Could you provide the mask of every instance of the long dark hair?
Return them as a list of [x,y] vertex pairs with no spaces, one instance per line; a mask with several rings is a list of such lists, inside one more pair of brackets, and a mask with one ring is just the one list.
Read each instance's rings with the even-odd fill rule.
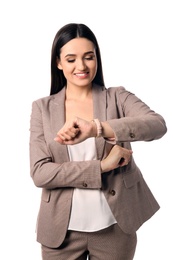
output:
[[60,30],[59,30],[55,36],[52,46],[51,57],[51,86],[50,95],[58,93],[66,84],[66,79],[64,76],[63,71],[57,68],[57,58],[60,58],[60,50],[66,43],[75,38],[80,37],[85,38],[89,40],[94,44],[96,51],[97,63],[98,65],[96,75],[94,79],[93,78],[93,83],[96,83],[97,85],[104,86],[104,79],[103,75],[101,58],[99,46],[96,38],[94,34],[90,29],[90,28],[83,24],[71,23],[64,25]]

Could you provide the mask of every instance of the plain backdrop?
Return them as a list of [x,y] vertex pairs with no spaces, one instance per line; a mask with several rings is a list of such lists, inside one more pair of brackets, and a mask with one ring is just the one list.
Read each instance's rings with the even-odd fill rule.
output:
[[98,40],[101,51],[106,87],[123,85],[127,89],[134,93],[153,109],[164,117],[169,131],[162,139],[151,142],[137,142],[132,145],[135,159],[143,174],[145,179],[162,208],[155,215],[138,230],[138,244],[134,260],[168,260],[173,259],[172,243],[173,219],[172,200],[173,196],[172,181],[172,166],[173,160],[172,155],[173,137],[172,139],[173,123],[172,93],[173,85],[173,9],[171,0],[126,0],[89,1],[69,0],[56,1],[36,0],[6,1],[1,0],[0,6],[0,121],[1,176],[0,181],[0,232],[1,242],[0,259],[7,260],[41,260],[40,244],[36,242],[35,226],[39,207],[41,190],[35,187],[30,177],[29,160],[29,130],[31,106],[33,100],[49,95],[50,85],[50,54],[52,42],[56,33],[60,27],[69,22],[85,23],[92,29]]

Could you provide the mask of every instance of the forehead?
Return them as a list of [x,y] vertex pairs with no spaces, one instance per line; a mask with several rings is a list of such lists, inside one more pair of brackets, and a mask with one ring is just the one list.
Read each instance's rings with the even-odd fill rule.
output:
[[75,55],[80,54],[91,51],[95,52],[93,51],[95,51],[94,44],[89,40],[85,38],[76,38],[69,41],[69,42],[64,45],[61,49],[61,53],[62,55],[73,54]]

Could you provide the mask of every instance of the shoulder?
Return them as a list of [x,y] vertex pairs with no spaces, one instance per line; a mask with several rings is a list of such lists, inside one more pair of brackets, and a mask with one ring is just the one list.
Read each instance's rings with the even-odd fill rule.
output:
[[99,94],[100,93],[105,93],[109,94],[109,93],[113,94],[117,94],[122,93],[127,91],[124,86],[112,86],[110,87],[102,86],[94,84],[93,86],[93,90],[94,92]]
[[133,96],[134,96],[134,93],[133,93],[128,90],[123,86],[119,86],[115,87],[110,87],[105,89],[106,93],[107,91],[107,96],[111,98],[113,98],[113,97],[117,100],[121,100],[119,101],[124,102],[128,97]]
[[53,102],[54,103],[58,103],[60,101],[64,100],[65,96],[65,91],[64,87],[61,91],[56,94],[51,95],[40,98],[33,101],[33,104],[37,104],[39,106],[47,106],[49,104]]
[[95,84],[93,89],[95,94],[96,94],[96,98],[99,99],[103,97],[105,97],[107,100],[107,102],[115,102],[116,99],[116,102],[124,103],[125,102],[130,98],[135,96],[135,94],[126,89],[124,86],[119,86],[103,87],[96,85]]
[[114,86],[106,88],[105,87],[105,91],[108,93],[112,93],[113,95],[113,93],[118,95],[119,94],[126,92],[128,92],[124,86]]
[[55,99],[55,95],[58,95],[56,94],[54,95],[52,95],[39,98],[33,101],[33,103],[41,104],[48,103],[53,100]]

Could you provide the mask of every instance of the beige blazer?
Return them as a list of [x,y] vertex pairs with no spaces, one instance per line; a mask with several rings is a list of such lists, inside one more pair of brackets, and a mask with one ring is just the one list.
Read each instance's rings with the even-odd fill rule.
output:
[[[67,147],[54,141],[57,131],[65,124],[65,111],[64,107],[65,97],[65,87],[60,92],[54,95],[43,98],[33,102],[30,125],[30,166],[31,176],[36,186],[42,188],[42,194],[40,207],[37,224],[37,241],[49,247],[56,247],[60,246],[64,239],[67,231],[74,188],[98,189],[102,189],[110,207],[119,225],[124,232],[129,233],[133,233],[159,209],[159,206],[143,178],[142,174],[132,158],[131,162],[128,165],[106,173],[101,175],[100,166],[100,160],[108,154],[113,144],[102,138],[96,138],[97,160],[77,162],[70,162]],[[117,138],[116,143],[131,149],[130,142],[139,141],[150,141],[161,138],[165,134],[167,130],[164,120],[161,115],[157,114],[133,94],[129,92],[123,87],[115,87],[102,90],[101,86],[93,85],[94,117],[102,121],[108,121],[115,133]],[[156,174],[154,171],[150,174]]]

